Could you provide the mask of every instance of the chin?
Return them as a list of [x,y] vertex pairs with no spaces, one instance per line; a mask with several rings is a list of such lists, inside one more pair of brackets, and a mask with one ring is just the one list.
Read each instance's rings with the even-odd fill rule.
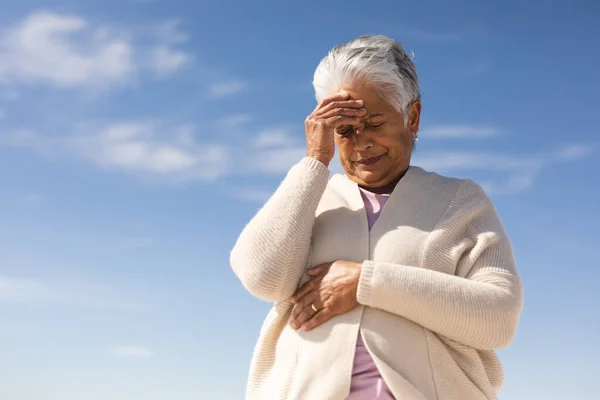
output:
[[355,176],[359,181],[364,182],[365,185],[376,185],[386,178],[386,174],[380,171],[361,171],[357,173],[356,172]]

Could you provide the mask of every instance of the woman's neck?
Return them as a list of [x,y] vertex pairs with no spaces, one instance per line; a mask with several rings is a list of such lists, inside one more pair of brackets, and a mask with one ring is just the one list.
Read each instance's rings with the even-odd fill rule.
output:
[[375,188],[371,188],[360,185],[358,186],[363,189],[372,193],[379,194],[391,194],[398,183],[404,176],[408,170],[408,168],[404,171],[397,177],[391,182],[381,187]]

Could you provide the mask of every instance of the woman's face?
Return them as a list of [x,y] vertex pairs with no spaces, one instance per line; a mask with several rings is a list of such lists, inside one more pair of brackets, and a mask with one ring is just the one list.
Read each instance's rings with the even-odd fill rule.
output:
[[378,95],[376,89],[368,85],[347,85],[339,89],[349,92],[350,99],[363,100],[367,112],[357,127],[345,126],[339,127],[334,134],[342,166],[349,179],[364,187],[371,188],[378,188],[391,183],[403,172],[409,167],[413,143],[413,137],[418,131],[421,107],[420,102],[414,103],[411,108],[407,123],[405,127],[404,115]]

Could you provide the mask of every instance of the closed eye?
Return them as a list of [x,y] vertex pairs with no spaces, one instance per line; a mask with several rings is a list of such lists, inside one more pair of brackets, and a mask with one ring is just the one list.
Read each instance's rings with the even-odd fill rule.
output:
[[342,136],[346,136],[348,135],[352,132],[352,128],[350,127],[341,127],[337,129],[336,132],[337,133]]

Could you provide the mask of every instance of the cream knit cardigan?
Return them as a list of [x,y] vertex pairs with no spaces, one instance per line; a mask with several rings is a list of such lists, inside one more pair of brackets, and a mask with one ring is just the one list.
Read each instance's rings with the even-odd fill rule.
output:
[[[251,366],[246,398],[263,400],[296,399],[318,400],[325,399],[343,400],[348,396],[357,335],[361,333],[368,350],[397,400],[464,400],[495,399],[503,380],[502,370],[493,349],[507,346],[514,336],[522,307],[523,290],[515,265],[511,246],[493,205],[479,185],[469,180],[451,179],[411,166],[393,191],[378,220],[369,232],[363,201],[356,184],[341,174],[329,180],[329,169],[317,160],[306,157],[292,168],[278,189],[242,232],[231,254],[231,265],[246,289],[257,297],[275,303],[262,327]],[[287,324],[292,307],[289,298],[306,279],[305,269],[334,260],[361,262],[362,268],[357,295],[359,306],[308,332],[295,331]]]

